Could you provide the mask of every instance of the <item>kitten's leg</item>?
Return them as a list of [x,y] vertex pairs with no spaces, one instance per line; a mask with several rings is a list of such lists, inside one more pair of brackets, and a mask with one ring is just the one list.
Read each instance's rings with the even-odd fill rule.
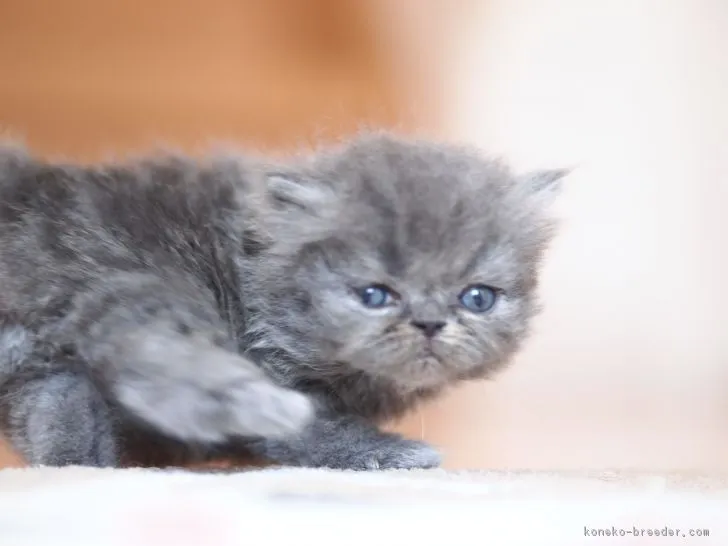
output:
[[145,274],[119,274],[90,287],[78,297],[67,318],[72,327],[63,338],[76,340],[76,348],[114,399],[145,423],[171,437],[188,442],[217,443],[236,436],[277,437],[298,431],[308,423],[312,414],[311,402],[303,394],[274,385],[255,364],[234,352],[230,336],[218,313],[214,300],[207,290],[175,272],[167,272],[164,279]]
[[29,464],[55,466],[73,465],[94,466],[118,466],[117,447],[109,409],[99,393],[86,375],[59,359],[52,361],[35,354],[36,345],[32,335],[24,328],[5,317],[0,317],[0,430]]
[[79,374],[69,372],[21,373],[3,385],[0,400],[0,421],[5,435],[21,456],[31,465],[63,466],[72,465],[103,467],[118,467],[118,452],[109,409],[88,379]]
[[246,447],[254,454],[282,464],[360,470],[434,468],[440,465],[440,456],[434,448],[423,442],[403,438],[399,435],[383,432],[366,422],[352,417],[340,416],[338,417],[317,417],[305,430],[302,434],[286,439],[263,439],[250,441]]
[[118,467],[117,443],[110,412],[105,402],[87,377],[80,373],[40,367],[32,370],[34,363],[26,361],[27,371],[17,372],[0,384],[0,429],[20,455],[31,465],[63,466],[72,465],[103,467]]

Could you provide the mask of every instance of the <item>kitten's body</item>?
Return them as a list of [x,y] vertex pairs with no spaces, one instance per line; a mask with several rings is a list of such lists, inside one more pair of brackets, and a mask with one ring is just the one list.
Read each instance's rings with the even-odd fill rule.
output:
[[[533,311],[538,258],[549,237],[540,199],[557,177],[549,174],[520,180],[465,150],[374,136],[296,164],[271,166],[225,156],[201,162],[175,157],[99,167],[47,164],[9,149],[0,153],[0,427],[31,464],[116,466],[140,438],[196,454],[214,448],[251,452],[283,463],[354,468],[435,466],[440,458],[427,445],[378,432],[374,424],[403,414],[419,401],[460,380],[484,376],[503,365],[520,345]],[[499,287],[503,294],[491,313],[475,316],[458,308],[457,293],[475,280]],[[358,290],[374,282],[396,287],[396,302],[375,309],[361,307]],[[410,325],[436,320],[444,329],[432,339]]]

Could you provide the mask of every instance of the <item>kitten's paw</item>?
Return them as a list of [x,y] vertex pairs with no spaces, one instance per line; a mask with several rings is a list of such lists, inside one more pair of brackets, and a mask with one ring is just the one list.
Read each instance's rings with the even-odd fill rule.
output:
[[441,456],[435,448],[424,442],[395,437],[384,440],[370,446],[366,446],[360,451],[341,456],[337,461],[339,467],[354,470],[416,469],[435,468],[441,465]]
[[236,355],[224,354],[220,351],[200,352],[199,359],[184,360],[158,367],[150,366],[142,368],[118,381],[115,387],[115,394],[121,403],[157,429],[173,437],[186,441],[209,443],[223,442],[233,437],[252,437],[279,438],[301,431],[313,418],[313,405],[309,398],[297,392],[275,385],[252,363]]
[[227,418],[227,436],[237,436],[275,438],[284,437],[301,431],[312,420],[314,413],[313,405],[308,397],[298,392],[280,387],[267,380],[243,382],[239,385],[231,387],[223,396],[229,398],[225,411]]

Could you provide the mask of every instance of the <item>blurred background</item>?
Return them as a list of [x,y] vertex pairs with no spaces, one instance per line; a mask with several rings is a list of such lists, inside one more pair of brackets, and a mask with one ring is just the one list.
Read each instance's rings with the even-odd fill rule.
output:
[[[408,435],[430,441],[442,448],[448,468],[611,468],[728,470],[728,242],[728,100],[728,4],[723,0],[396,0],[0,0],[0,135],[21,140],[38,153],[88,161],[171,145],[193,153],[220,142],[279,152],[339,138],[365,127],[381,127],[473,143],[523,169],[564,166],[576,168],[556,209],[563,219],[561,233],[548,256],[542,289],[545,312],[539,317],[532,341],[511,367],[493,381],[468,384],[393,427]],[[0,465],[22,464],[7,448],[0,448]]]

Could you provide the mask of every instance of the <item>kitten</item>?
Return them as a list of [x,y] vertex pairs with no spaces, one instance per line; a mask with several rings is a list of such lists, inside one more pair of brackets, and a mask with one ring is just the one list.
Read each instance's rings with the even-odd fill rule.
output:
[[377,430],[377,424],[400,415],[462,380],[487,377],[505,365],[522,344],[537,308],[535,297],[540,259],[553,233],[547,207],[564,171],[514,176],[505,167],[463,147],[370,134],[302,158],[276,164],[229,155],[196,161],[175,155],[97,167],[44,162],[7,148],[0,155],[0,428],[30,464],[118,466],[137,433],[174,445],[252,454],[283,464],[356,469],[435,467],[441,456],[430,445]]

